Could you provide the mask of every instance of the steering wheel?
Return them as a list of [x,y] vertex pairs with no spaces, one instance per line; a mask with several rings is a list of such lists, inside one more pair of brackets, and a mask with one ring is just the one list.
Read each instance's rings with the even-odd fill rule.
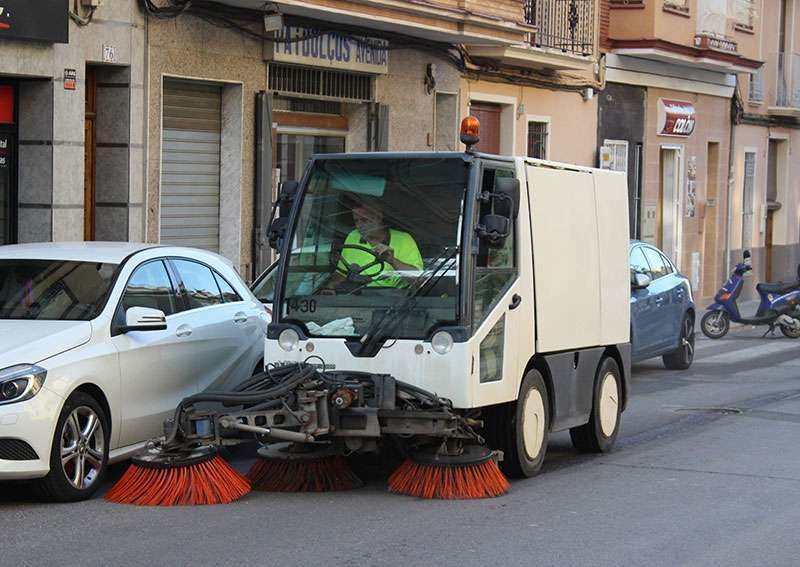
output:
[[[373,261],[364,266],[348,262],[340,252],[338,260],[334,260],[332,255],[331,260],[335,269],[339,269],[340,262],[346,271],[345,276],[348,280],[357,284],[365,285],[369,283],[385,269],[386,263],[376,251],[371,248],[359,245],[351,244],[344,244],[340,246],[340,251],[347,249],[358,250],[369,254],[374,257]],[[380,269],[372,276],[364,275],[365,272],[380,264]]]

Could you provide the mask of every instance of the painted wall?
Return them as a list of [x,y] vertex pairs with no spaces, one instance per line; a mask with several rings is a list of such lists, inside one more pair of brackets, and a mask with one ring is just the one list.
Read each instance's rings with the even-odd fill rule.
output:
[[[585,166],[596,166],[597,94],[586,102],[581,94],[468,79],[462,79],[460,93],[461,118],[469,115],[469,100],[500,103],[508,106],[508,117],[501,117],[501,152],[504,144],[516,155],[527,155],[527,117],[550,120],[548,159]],[[520,111],[520,104],[524,105],[524,110]]]

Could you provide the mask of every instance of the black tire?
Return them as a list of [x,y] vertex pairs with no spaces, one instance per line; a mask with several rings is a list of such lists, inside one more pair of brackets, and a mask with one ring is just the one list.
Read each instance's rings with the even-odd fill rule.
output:
[[[91,497],[101,485],[107,470],[110,432],[108,416],[102,406],[91,396],[82,392],[75,392],[68,398],[63,407],[56,426],[50,456],[50,471],[47,476],[35,482],[34,487],[42,498],[53,501],[70,502],[85,500]],[[62,441],[73,434],[74,430],[68,422],[75,412],[86,417],[87,421],[83,422],[77,417],[80,430],[84,423],[88,424],[89,417],[92,412],[98,421],[97,429],[103,431],[100,439],[95,434],[89,437],[81,455],[80,442],[76,441],[78,455],[71,463],[81,459],[88,464],[90,470],[82,479],[81,483],[87,484],[86,488],[78,488],[70,481],[65,470],[76,470],[76,479],[78,475],[74,464],[62,465]],[[102,448],[102,457],[98,459],[94,455],[98,453],[98,446]],[[90,459],[94,459],[100,465],[96,467],[90,463]]]
[[800,337],[800,330],[796,330],[788,328],[782,325],[781,324],[780,329],[782,333],[785,337],[795,339]]
[[668,369],[673,370],[685,370],[690,368],[694,359],[695,345],[694,318],[691,313],[687,313],[684,318],[681,324],[681,329],[678,340],[679,347],[675,351],[665,354],[662,358],[664,366]]
[[[581,452],[594,453],[607,453],[614,447],[619,430],[621,410],[621,374],[615,359],[605,356],[600,362],[595,378],[592,409],[588,423],[570,429],[570,436],[574,447]],[[613,379],[615,391],[607,392],[613,396],[613,407],[605,406],[601,398],[607,379]],[[614,415],[613,429],[609,429],[612,422],[607,422],[604,429],[603,420],[609,419]],[[610,410],[614,413],[606,415]],[[606,387],[611,388],[611,383]]]
[[[520,388],[517,402],[491,407],[485,411],[485,435],[490,448],[503,450],[504,457],[500,464],[500,468],[507,476],[515,478],[525,478],[534,476],[540,471],[546,454],[550,423],[549,395],[541,374],[536,370],[531,370],[525,375]],[[536,447],[529,449],[535,454],[531,455],[525,446],[525,425],[535,428],[528,433],[532,433]],[[526,417],[524,408],[527,404],[530,412],[533,403],[539,416],[534,423],[530,414]]]
[[729,316],[725,311],[709,311],[702,316],[701,323],[701,330],[705,336],[711,339],[718,339],[723,337],[728,333],[730,326],[730,320]]

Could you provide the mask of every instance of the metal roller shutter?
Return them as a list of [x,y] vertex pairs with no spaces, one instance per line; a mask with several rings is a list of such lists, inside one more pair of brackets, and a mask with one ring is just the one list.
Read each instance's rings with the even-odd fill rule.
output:
[[220,158],[221,132],[221,87],[182,81],[165,80],[163,92],[160,239],[163,244],[197,247],[219,252]]

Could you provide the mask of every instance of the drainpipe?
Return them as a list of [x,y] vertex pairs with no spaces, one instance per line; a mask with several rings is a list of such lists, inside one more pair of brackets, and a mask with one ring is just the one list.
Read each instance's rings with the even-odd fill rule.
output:
[[729,156],[728,169],[727,192],[726,198],[727,202],[727,218],[725,234],[725,277],[731,272],[731,228],[733,212],[732,199],[735,183],[735,134],[736,126],[739,120],[739,114],[740,110],[739,101],[738,78],[734,93],[731,102],[731,126],[729,140]]

